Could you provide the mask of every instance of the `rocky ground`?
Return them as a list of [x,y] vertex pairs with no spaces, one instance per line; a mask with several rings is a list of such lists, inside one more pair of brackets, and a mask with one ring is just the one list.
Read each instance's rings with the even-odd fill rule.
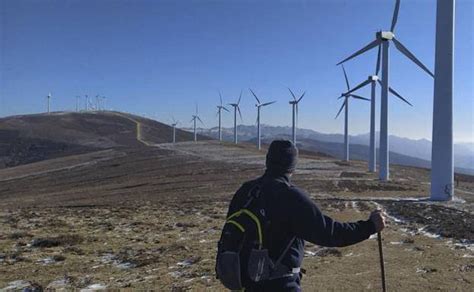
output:
[[[211,142],[185,143],[163,144],[147,147],[114,149],[51,160],[0,170],[0,289],[20,289],[24,287],[98,289],[111,288],[212,291],[224,289],[214,277],[214,263],[216,244],[232,194],[241,183],[258,175],[264,168],[264,155],[249,145],[234,145]],[[462,178],[457,189],[458,199],[449,203],[434,203],[427,201],[429,174],[426,170],[393,166],[391,182],[380,183],[374,174],[366,172],[366,165],[361,162],[343,163],[332,158],[304,153],[293,182],[307,191],[324,212],[340,220],[365,219],[373,208],[383,207],[390,215],[388,228],[383,232],[383,241],[388,289],[392,291],[470,291],[474,281],[473,181],[470,177]],[[302,280],[305,291],[353,291],[380,290],[381,285],[376,236],[360,244],[344,248],[327,248],[307,244],[304,267],[308,271]]]

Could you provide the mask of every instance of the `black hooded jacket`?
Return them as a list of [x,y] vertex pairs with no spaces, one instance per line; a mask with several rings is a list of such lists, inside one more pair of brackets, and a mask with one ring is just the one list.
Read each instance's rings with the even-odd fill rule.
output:
[[[305,192],[291,184],[288,176],[267,171],[261,178],[263,198],[265,211],[270,221],[270,226],[265,235],[264,245],[269,251],[270,255],[274,260],[280,256],[293,237],[297,237],[281,262],[290,268],[300,267],[304,256],[304,241],[327,247],[339,247],[348,246],[363,241],[375,232],[375,226],[370,220],[345,223],[338,222],[323,214],[317,206],[308,196]],[[251,187],[257,184],[257,179],[243,184],[234,196],[229,207],[228,215],[240,210],[247,200],[247,195]]]

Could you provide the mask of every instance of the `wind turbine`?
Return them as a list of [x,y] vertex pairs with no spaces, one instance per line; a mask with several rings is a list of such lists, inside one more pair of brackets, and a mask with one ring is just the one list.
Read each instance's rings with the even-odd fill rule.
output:
[[100,111],[101,107],[100,109],[100,95],[96,95],[96,110],[99,111]]
[[239,97],[237,103],[232,103],[228,105],[232,105],[230,106],[234,107],[234,143],[236,144],[238,143],[237,138],[237,110],[239,114],[242,121],[242,117],[239,105],[242,97],[242,90]]
[[196,114],[192,116],[191,122],[195,123],[194,124],[194,142],[198,141],[197,140],[197,121],[202,122],[200,123],[204,125],[204,124],[198,115],[198,105],[196,105]]
[[261,148],[261,137],[260,118],[260,114],[261,108],[272,104],[276,102],[276,101],[269,102],[265,103],[261,103],[261,102],[257,96],[252,89],[249,88],[250,91],[255,98],[257,102],[257,104],[255,105],[257,109],[257,147],[259,151]]
[[361,54],[378,46],[382,47],[382,73],[381,108],[380,139],[380,169],[379,178],[383,181],[389,180],[389,152],[388,129],[388,104],[389,82],[389,48],[391,41],[398,50],[431,76],[434,77],[433,73],[420,61],[399,41],[395,37],[394,31],[397,22],[400,5],[400,0],[396,0],[390,31],[380,31],[376,33],[376,39],[361,49],[340,62],[337,65],[341,64]]
[[85,111],[88,111],[89,102],[89,98],[87,94],[85,96]]
[[[378,76],[380,70],[381,58],[381,47],[379,46],[375,71],[374,75],[369,76],[368,79],[362,82],[342,95],[341,96],[349,94],[362,88],[371,83],[371,99],[370,130],[369,164],[369,172],[376,172],[376,143],[375,120],[376,100],[376,96],[375,91],[377,83],[381,85],[382,84]],[[388,91],[404,102],[411,106],[413,105],[400,95],[400,94],[390,87]]]
[[435,66],[434,98],[433,102],[432,147],[431,172],[431,187],[430,196],[431,200],[451,200],[454,195],[454,190],[453,186],[454,180],[453,149],[453,86],[454,42],[455,4],[455,0],[437,0],[436,33]]
[[176,126],[178,125],[179,121],[176,121],[174,117],[172,117],[173,123],[171,125],[173,129],[173,135],[172,137],[173,145],[176,141]]
[[103,104],[103,110],[106,111],[106,101],[107,97],[106,96],[102,96]]
[[77,113],[79,110],[79,100],[81,97],[80,96],[76,96],[76,104],[75,109]]
[[49,115],[50,111],[50,100],[52,96],[51,97],[51,93],[49,93],[47,97],[47,112]]
[[221,93],[219,92],[220,101],[220,105],[217,106],[218,110],[217,113],[219,121],[218,133],[219,141],[222,141],[222,122],[221,118],[222,110],[229,112],[229,110],[225,107],[223,106],[223,102]]
[[298,105],[300,101],[301,101],[305,94],[305,92],[297,99],[295,95],[290,88],[288,88],[293,98],[293,100],[290,100],[289,103],[290,104],[292,105],[292,141],[295,146],[296,146],[296,131],[298,115]]
[[[364,97],[350,93],[346,93],[345,95],[344,93],[338,98],[340,98],[344,97],[344,101],[340,109],[335,118],[337,119],[343,109],[345,109],[344,135],[344,144],[345,148],[344,159],[345,161],[349,161],[349,145],[348,126],[349,102],[349,98],[353,98],[363,100],[370,101],[370,100]],[[346,71],[343,65],[342,66],[342,67],[344,75],[347,88],[348,91],[350,91],[350,87]]]

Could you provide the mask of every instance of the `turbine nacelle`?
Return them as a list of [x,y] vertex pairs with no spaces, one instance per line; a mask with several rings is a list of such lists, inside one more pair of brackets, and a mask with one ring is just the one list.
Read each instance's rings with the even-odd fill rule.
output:
[[380,31],[376,33],[376,38],[381,40],[383,41],[387,41],[391,40],[395,38],[395,34],[393,32],[389,31]]
[[376,75],[372,75],[368,77],[368,80],[373,81],[378,81],[380,78]]

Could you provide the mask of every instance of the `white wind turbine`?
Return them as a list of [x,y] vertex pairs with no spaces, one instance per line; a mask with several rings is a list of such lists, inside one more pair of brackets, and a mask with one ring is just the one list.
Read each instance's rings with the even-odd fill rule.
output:
[[242,90],[239,97],[237,103],[232,103],[228,104],[231,105],[234,109],[234,143],[236,144],[238,143],[237,132],[237,111],[242,121],[242,117],[239,105],[242,97]]
[[106,111],[106,101],[107,97],[105,96],[100,97],[102,98],[103,102],[102,106],[102,110]]
[[295,95],[290,88],[288,88],[293,98],[293,100],[290,100],[289,103],[290,104],[292,105],[292,141],[295,146],[296,146],[296,131],[298,115],[298,105],[304,96],[306,92],[302,92],[304,93],[297,99]]
[[[370,100],[364,97],[350,93],[344,93],[338,98],[340,98],[344,97],[344,101],[340,109],[335,118],[337,119],[343,109],[345,109],[344,133],[344,145],[345,149],[344,154],[344,159],[345,161],[349,161],[349,137],[348,133],[349,105],[349,98],[353,98],[363,100],[370,101]],[[347,88],[348,91],[350,91],[350,87],[349,82],[346,71],[343,65],[342,66],[344,75]]]
[[51,97],[51,93],[49,93],[47,97],[47,112],[49,115],[50,111],[50,102],[52,95]]
[[[370,172],[376,172],[376,140],[375,121],[376,99],[376,95],[375,91],[377,83],[382,84],[378,76],[380,68],[381,54],[381,47],[379,46],[376,65],[375,74],[368,77],[368,79],[362,82],[342,95],[349,94],[355,91],[364,87],[369,84],[371,84],[371,100],[370,129],[370,138],[369,157],[368,162]],[[410,103],[397,92],[389,86],[389,92],[391,93],[412,107],[412,104]]]
[[204,124],[200,118],[198,114],[198,105],[196,105],[196,114],[192,116],[191,122],[193,122],[194,126],[194,140],[196,143],[197,139],[197,121],[204,125]]
[[176,143],[176,127],[179,123],[180,122],[174,119],[176,118],[172,117],[173,123],[171,125],[173,129],[172,140],[173,144]]
[[220,101],[220,105],[217,106],[218,110],[217,113],[219,122],[218,129],[218,133],[219,141],[222,141],[222,121],[221,117],[222,113],[222,109],[228,112],[230,111],[225,107],[223,106],[223,102],[221,93],[219,92]]
[[259,151],[261,148],[261,133],[260,120],[260,116],[261,108],[272,104],[276,102],[276,101],[269,102],[265,103],[261,103],[261,102],[257,96],[252,89],[249,88],[250,92],[252,93],[255,98],[257,102],[257,104],[255,105],[257,109],[257,147]]
[[75,109],[77,113],[79,110],[79,101],[81,97],[82,96],[76,96],[76,102]]
[[87,94],[85,96],[85,111],[88,111],[89,107],[89,98]]
[[376,33],[376,39],[355,53],[338,63],[338,65],[343,63],[365,52],[378,46],[382,46],[382,73],[381,108],[380,139],[380,169],[379,178],[383,181],[389,180],[389,152],[388,129],[388,104],[389,82],[389,50],[390,42],[392,42],[399,51],[416,64],[431,76],[434,77],[433,73],[424,65],[399,41],[395,37],[394,31],[397,21],[400,4],[400,0],[396,0],[396,3],[392,20],[390,31],[380,31]]

